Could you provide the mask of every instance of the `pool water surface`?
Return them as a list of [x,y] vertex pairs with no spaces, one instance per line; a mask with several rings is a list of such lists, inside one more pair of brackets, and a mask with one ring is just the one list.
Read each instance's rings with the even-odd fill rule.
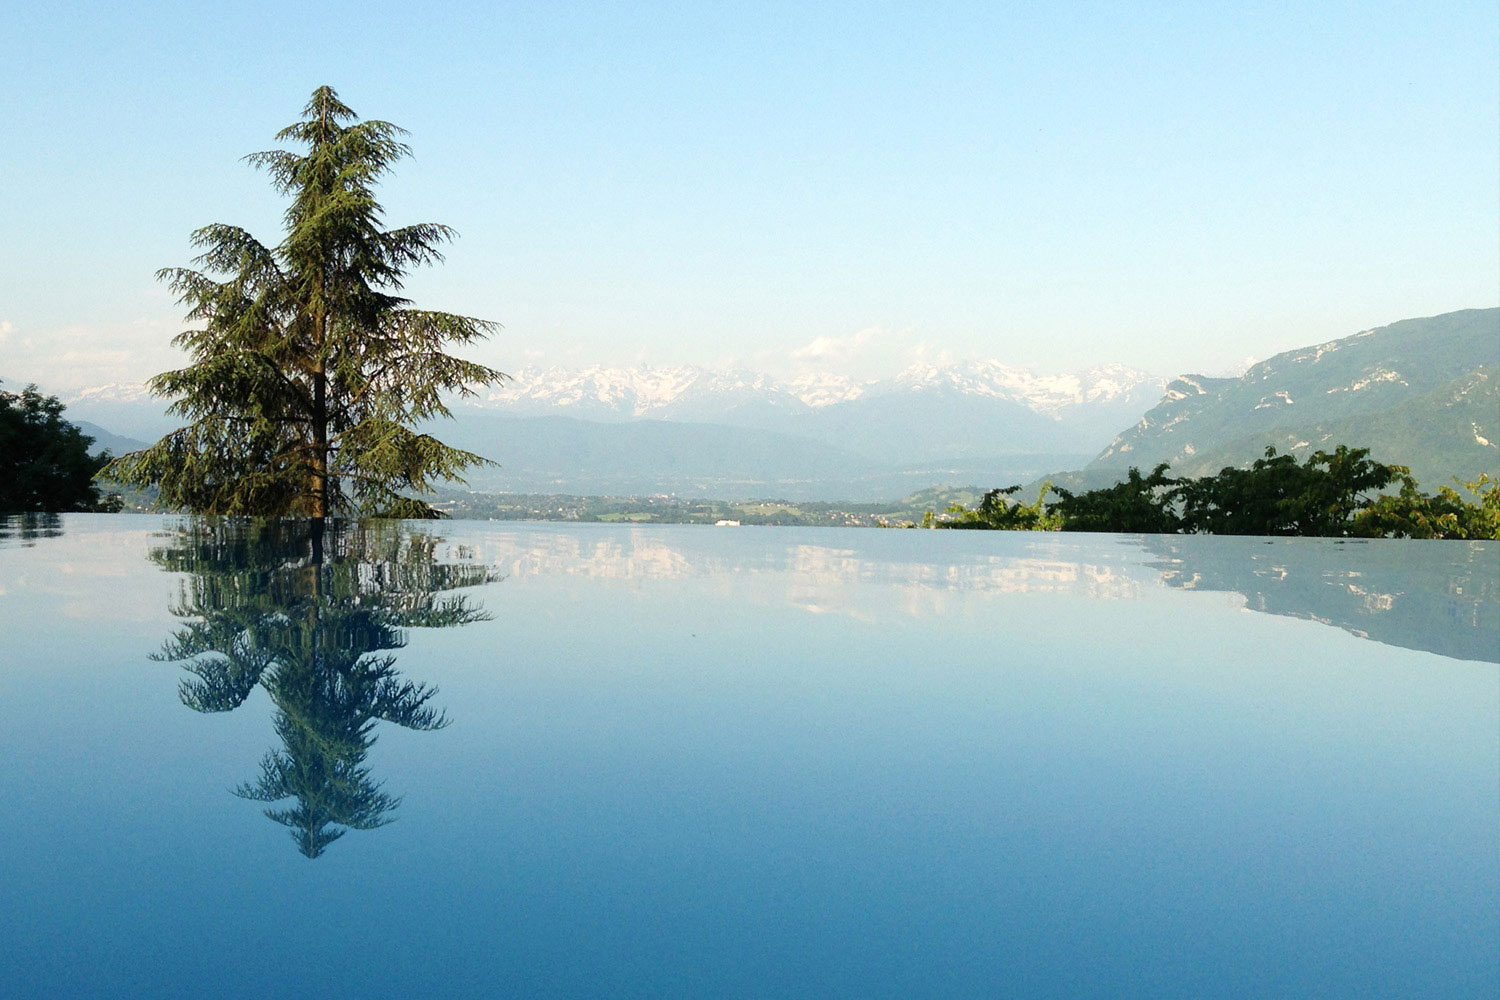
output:
[[1500,544],[820,529],[437,522],[311,527],[120,515],[0,520],[0,936],[0,997],[482,997],[1495,997],[1500,987]]

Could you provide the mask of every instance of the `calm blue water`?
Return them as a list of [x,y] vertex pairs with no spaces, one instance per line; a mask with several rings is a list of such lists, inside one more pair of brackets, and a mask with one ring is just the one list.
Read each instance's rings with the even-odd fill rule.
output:
[[317,565],[307,529],[125,516],[0,521],[0,997],[598,997],[1494,997],[1500,990],[1500,551],[1496,544],[1078,536],[874,530],[444,524],[330,531]]

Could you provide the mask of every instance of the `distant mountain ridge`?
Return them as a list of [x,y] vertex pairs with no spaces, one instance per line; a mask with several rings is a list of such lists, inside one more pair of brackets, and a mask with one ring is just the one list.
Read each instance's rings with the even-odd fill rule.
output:
[[1240,378],[1181,377],[1169,384],[1161,402],[1120,435],[1091,462],[1085,471],[1122,470],[1131,464],[1145,469],[1166,461],[1178,475],[1205,475],[1258,458],[1268,445],[1298,456],[1344,444],[1369,447],[1377,460],[1409,465],[1418,481],[1434,489],[1456,476],[1469,480],[1483,473],[1500,474],[1500,309],[1471,309],[1400,322],[1274,356],[1254,365]]
[[83,433],[93,439],[89,447],[89,454],[98,455],[107,451],[112,455],[116,456],[147,447],[149,443],[138,439],[122,436],[88,421],[78,420],[73,422]]
[[1060,418],[1080,408],[1159,393],[1167,379],[1115,363],[1057,375],[1045,375],[990,359],[939,365],[913,365],[888,379],[859,380],[832,373],[805,374],[784,379],[749,370],[716,370],[693,366],[617,368],[598,365],[580,369],[527,367],[515,373],[513,380],[485,392],[478,406],[528,415],[565,415],[589,419],[688,419],[729,414],[748,404],[796,412],[834,407],[867,397],[929,391],[942,391],[1012,402],[1045,416]]
[[1117,363],[1059,375],[1042,375],[990,359],[942,365],[915,365],[888,379],[861,381],[834,374],[805,375],[783,380],[750,370],[718,371],[693,366],[624,368],[522,369],[512,380],[456,410],[464,420],[471,413],[501,413],[517,416],[565,416],[604,423],[646,420],[714,424],[807,438],[880,464],[908,466],[941,459],[1091,452],[1153,404],[1167,380]]

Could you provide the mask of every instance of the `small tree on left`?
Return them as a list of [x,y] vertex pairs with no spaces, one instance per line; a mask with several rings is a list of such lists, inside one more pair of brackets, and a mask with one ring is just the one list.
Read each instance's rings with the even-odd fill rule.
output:
[[108,460],[107,454],[96,458],[88,453],[93,439],[63,418],[64,405],[55,397],[43,395],[33,384],[18,392],[0,391],[0,513],[119,510],[118,497],[102,498],[92,478]]

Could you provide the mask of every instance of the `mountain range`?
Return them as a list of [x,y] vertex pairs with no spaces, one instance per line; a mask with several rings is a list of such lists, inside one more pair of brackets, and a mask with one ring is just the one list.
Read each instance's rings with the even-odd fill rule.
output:
[[[688,366],[519,370],[513,379],[453,406],[455,419],[430,425],[442,439],[501,463],[472,471],[469,484],[476,490],[590,495],[671,493],[728,499],[777,497],[792,500],[885,500],[938,484],[994,486],[1055,475],[1073,487],[1111,483],[1128,469],[1168,462],[1176,475],[1202,475],[1259,458],[1268,445],[1298,455],[1343,443],[1371,448],[1376,460],[1407,465],[1427,489],[1482,473],[1500,475],[1500,310],[1491,307],[1408,320],[1270,357],[1232,379],[1186,374],[1172,381],[1115,364],[1059,375],[1039,374],[993,361],[913,366],[886,380],[859,380],[828,373],[779,379],[763,373]],[[69,416],[116,451],[158,437],[176,424],[141,386],[115,385],[86,390],[67,399]]]
[[717,419],[744,409],[804,413],[864,399],[916,391],[947,391],[1013,402],[1039,413],[1058,418],[1126,396],[1144,384],[1159,390],[1165,380],[1115,363],[1061,375],[1042,375],[990,359],[941,365],[915,364],[889,379],[860,380],[832,373],[803,374],[779,380],[770,375],[746,370],[717,371],[696,366],[614,368],[599,366],[577,369],[531,367],[521,370],[503,385],[485,391],[482,406],[526,413],[569,411],[571,415],[593,419]]
[[1043,375],[990,360],[910,367],[889,379],[860,381],[828,372],[780,380],[754,371],[718,371],[690,366],[651,368],[524,369],[465,409],[516,416],[565,416],[606,423],[643,420],[714,424],[802,436],[881,462],[912,463],[941,458],[1091,451],[1158,400],[1166,379],[1116,364],[1060,375]]

